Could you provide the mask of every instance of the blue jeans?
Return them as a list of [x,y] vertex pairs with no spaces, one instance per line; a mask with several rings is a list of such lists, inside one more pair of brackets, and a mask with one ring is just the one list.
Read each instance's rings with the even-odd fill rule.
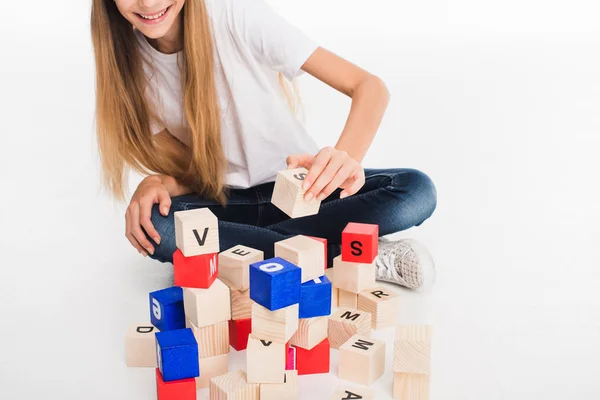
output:
[[300,218],[291,219],[271,203],[274,181],[246,189],[231,189],[227,207],[222,207],[213,201],[204,199],[194,194],[173,197],[169,215],[165,217],[158,212],[158,203],[153,206],[151,220],[161,237],[161,244],[157,246],[149,236],[148,238],[155,246],[155,251],[151,258],[164,262],[172,262],[172,257],[176,248],[173,212],[208,207],[219,219],[219,231],[220,251],[226,250],[236,245],[240,244],[263,251],[265,259],[274,257],[274,243],[296,235],[304,235],[324,238],[328,239],[328,265],[332,266],[332,260],[340,254],[341,233],[349,221],[374,224],[379,225],[379,235],[383,236],[420,225],[431,216],[436,207],[437,197],[435,186],[427,175],[415,169],[365,169],[365,184],[356,194],[339,200],[341,189],[338,189],[322,202],[318,214]]

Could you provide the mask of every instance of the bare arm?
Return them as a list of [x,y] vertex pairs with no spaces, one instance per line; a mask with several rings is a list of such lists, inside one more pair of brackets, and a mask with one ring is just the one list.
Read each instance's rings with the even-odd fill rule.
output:
[[[188,162],[190,155],[190,149],[174,137],[165,129],[154,136],[155,143],[160,150],[162,158],[167,162],[177,163],[177,159],[181,162]],[[187,194],[193,191],[188,187],[179,183],[175,178],[165,175],[153,175],[144,179],[155,179],[161,182],[166,187],[168,192],[171,197]]]

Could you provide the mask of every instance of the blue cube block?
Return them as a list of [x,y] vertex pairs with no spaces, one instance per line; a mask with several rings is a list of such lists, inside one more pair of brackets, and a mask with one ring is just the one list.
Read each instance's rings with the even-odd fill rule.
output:
[[308,281],[301,285],[301,297],[299,307],[299,318],[310,318],[322,316],[326,316],[331,314],[332,290],[332,285],[326,276],[321,276],[321,277]]
[[272,311],[287,307],[300,302],[301,273],[301,269],[295,265],[279,257],[269,259],[251,264],[250,265],[250,298],[257,303]]
[[191,329],[186,329],[174,330],[155,333],[156,341],[157,361],[158,367],[165,382],[199,377],[199,360],[198,345]]
[[150,315],[151,323],[162,332],[171,330],[182,329],[186,328],[182,288],[174,286],[169,288],[153,292],[149,294],[150,308]]

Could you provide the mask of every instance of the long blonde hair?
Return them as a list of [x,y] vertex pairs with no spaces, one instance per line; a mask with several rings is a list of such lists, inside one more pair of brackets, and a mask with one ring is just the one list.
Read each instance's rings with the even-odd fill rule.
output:
[[[144,174],[157,173],[171,176],[201,196],[226,204],[227,190],[225,185],[226,161],[221,142],[220,112],[215,84],[212,33],[204,0],[187,0],[181,10],[183,50],[182,79],[184,115],[188,123],[189,149],[173,138],[181,150],[176,154],[163,148],[153,137],[150,130],[150,120],[157,117],[153,108],[149,106],[144,95],[147,81],[143,68],[143,61],[132,25],[122,16],[113,0],[92,0],[91,29],[96,65],[96,131],[102,167],[103,183],[112,195],[119,199],[124,199],[126,186],[126,166]],[[279,81],[290,108],[295,113],[299,104],[296,86],[288,87],[283,75],[279,73]]]

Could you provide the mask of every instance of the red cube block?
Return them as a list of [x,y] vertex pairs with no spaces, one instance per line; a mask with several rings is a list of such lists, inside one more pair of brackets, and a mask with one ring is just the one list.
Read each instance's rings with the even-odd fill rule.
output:
[[294,346],[296,350],[296,364],[298,375],[303,375],[325,373],[329,373],[330,369],[330,344],[328,338],[327,338],[313,348],[314,349],[309,350]]
[[328,256],[328,252],[327,239],[323,238],[308,236],[306,237],[308,237],[318,241],[322,242],[324,246],[324,270],[327,270]]
[[178,248],[173,254],[174,276],[174,286],[193,288],[199,288],[206,289],[210,287],[218,276],[218,253],[204,254],[196,256],[186,257]]
[[290,342],[286,342],[286,370],[296,370],[296,351],[295,347],[291,346],[290,347]]
[[156,368],[156,374],[157,396],[158,400],[196,400],[196,379],[194,378],[172,381],[168,382],[164,382],[161,374],[158,368]]
[[229,336],[230,344],[235,350],[239,351],[247,349],[248,338],[251,332],[252,323],[250,318],[247,319],[233,320],[229,320]]
[[342,261],[361,263],[369,264],[373,262],[378,253],[379,226],[372,224],[354,223],[350,222],[342,232]]

